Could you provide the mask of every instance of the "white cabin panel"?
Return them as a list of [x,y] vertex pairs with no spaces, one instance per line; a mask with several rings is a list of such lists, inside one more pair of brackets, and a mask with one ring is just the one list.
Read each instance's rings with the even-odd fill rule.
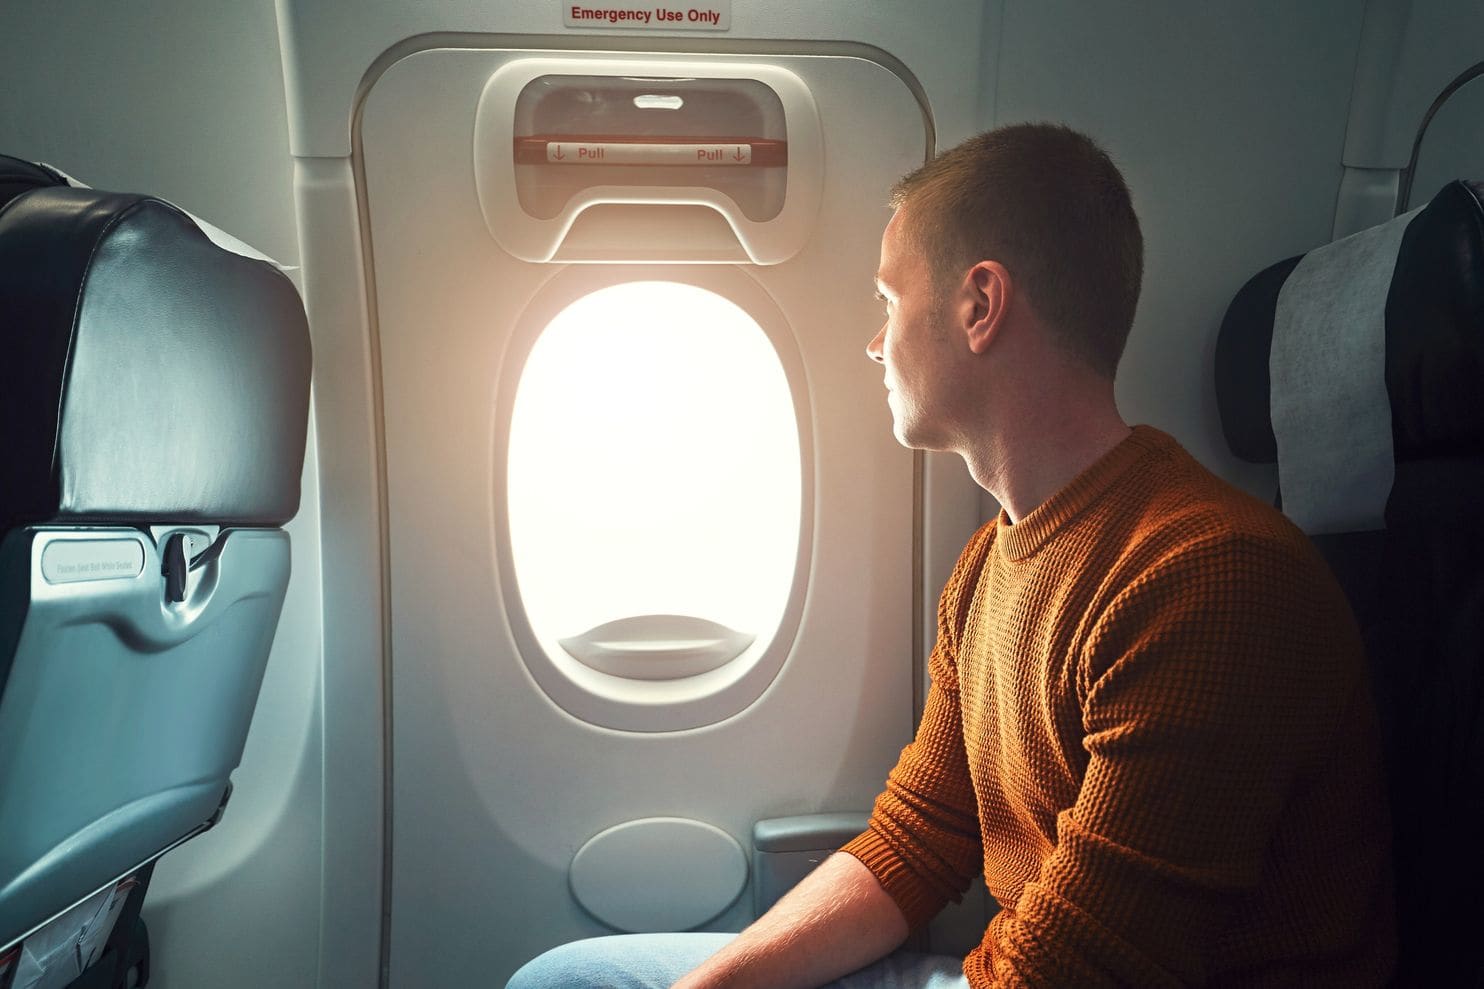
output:
[[[797,253],[778,264],[541,265],[504,251],[487,230],[476,189],[475,113],[488,78],[529,51],[428,50],[401,60],[376,82],[368,95],[361,131],[380,352],[390,541],[393,836],[391,971],[393,984],[460,986],[501,979],[542,949],[572,938],[611,932],[573,900],[567,875],[574,853],[602,829],[646,818],[686,818],[720,829],[746,848],[758,817],[867,807],[912,727],[913,457],[894,441],[878,375],[863,353],[882,318],[868,288],[876,267],[885,188],[924,159],[929,139],[924,109],[900,75],[861,57],[709,56],[721,76],[746,63],[763,63],[800,79],[816,106],[827,172],[812,232]],[[509,411],[523,361],[545,320],[590,291],[657,280],[695,286],[732,301],[765,328],[788,379],[799,436],[800,471],[779,474],[803,509],[796,567],[778,577],[789,602],[767,648],[709,673],[663,681],[598,682],[589,692],[608,706],[582,703],[581,675],[562,693],[533,670],[534,636],[525,634],[504,531]],[[550,483],[576,487],[595,515],[604,511],[611,485],[645,484],[643,467],[620,477],[573,462]],[[696,58],[632,57],[627,76],[696,75]],[[656,870],[651,887],[631,894],[662,899],[694,878],[681,870]],[[742,895],[709,926],[738,930],[750,917],[750,899]],[[718,512],[708,523],[722,529],[740,522]],[[599,402],[589,416],[619,415]]]

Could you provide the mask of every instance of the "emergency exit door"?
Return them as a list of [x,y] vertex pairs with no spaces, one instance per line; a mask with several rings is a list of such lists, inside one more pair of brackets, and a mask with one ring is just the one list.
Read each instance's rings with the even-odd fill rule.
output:
[[[637,55],[464,48],[423,50],[391,66],[369,89],[359,130],[378,343],[390,562],[392,794],[391,977],[396,986],[498,985],[524,961],[558,942],[652,924],[737,930],[751,919],[747,866],[752,823],[760,818],[867,808],[913,726],[913,457],[894,442],[879,371],[863,354],[883,318],[871,291],[890,183],[922,162],[931,140],[925,112],[905,79],[871,59],[833,55]],[[532,259],[490,215],[503,187],[491,174],[487,93],[499,73],[518,73],[520,86],[577,78],[644,80],[636,98],[685,99],[679,80],[749,79],[780,96],[781,112],[757,117],[792,143],[801,99],[811,106],[816,175],[788,172],[785,192],[815,188],[815,202],[788,215],[793,242],[771,242],[766,211],[732,223],[740,194],[676,195],[675,211],[594,209],[554,235],[550,259]],[[523,152],[539,156],[636,142],[551,140]],[[736,158],[762,152],[764,135],[715,134]],[[682,257],[691,232],[715,257]]]

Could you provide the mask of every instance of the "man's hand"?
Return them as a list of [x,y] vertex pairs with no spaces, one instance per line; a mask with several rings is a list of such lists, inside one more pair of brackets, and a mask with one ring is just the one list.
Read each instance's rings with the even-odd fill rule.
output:
[[760,918],[712,958],[675,984],[674,989],[811,989],[858,969],[888,954],[905,940],[909,929],[900,911],[869,870],[854,856],[842,853],[831,856]]

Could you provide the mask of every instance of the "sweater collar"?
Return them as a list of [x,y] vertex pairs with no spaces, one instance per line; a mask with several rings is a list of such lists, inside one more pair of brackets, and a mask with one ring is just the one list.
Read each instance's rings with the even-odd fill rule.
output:
[[1049,539],[1107,491],[1132,466],[1149,453],[1169,448],[1175,441],[1163,432],[1147,425],[1136,425],[1126,439],[1096,461],[1050,498],[1013,525],[1002,507],[999,513],[996,528],[996,545],[1000,553],[1011,560],[1020,561],[1032,555]]

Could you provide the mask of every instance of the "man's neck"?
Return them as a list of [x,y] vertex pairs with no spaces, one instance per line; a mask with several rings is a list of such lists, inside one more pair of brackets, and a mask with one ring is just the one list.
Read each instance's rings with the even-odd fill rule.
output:
[[1018,427],[987,430],[985,442],[962,452],[973,478],[1001,503],[1012,525],[1031,513],[1129,436],[1131,431],[1111,401],[1074,409],[1049,403],[1030,416],[1021,417]]

